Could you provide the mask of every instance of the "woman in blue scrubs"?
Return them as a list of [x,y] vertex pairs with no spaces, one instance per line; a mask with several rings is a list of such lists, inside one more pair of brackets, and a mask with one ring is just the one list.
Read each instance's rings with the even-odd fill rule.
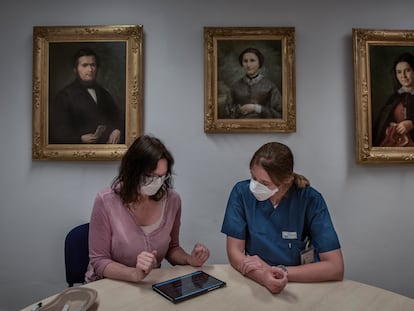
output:
[[342,280],[344,273],[344,263],[339,241],[324,199],[320,193],[308,184],[307,179],[293,172],[293,155],[291,151],[286,145],[275,142],[270,142],[257,149],[250,162],[251,179],[238,182],[233,188],[229,198],[221,231],[227,235],[227,255],[232,266],[244,275],[254,280],[267,288],[272,293],[280,293],[289,281],[304,282],[315,282],[337,280]]

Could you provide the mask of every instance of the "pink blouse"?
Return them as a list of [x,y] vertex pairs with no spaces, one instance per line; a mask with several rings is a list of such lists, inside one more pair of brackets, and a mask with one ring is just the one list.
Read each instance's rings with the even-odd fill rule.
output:
[[97,194],[91,216],[89,234],[89,254],[90,262],[85,277],[86,282],[90,282],[103,278],[103,272],[106,266],[112,262],[117,262],[130,267],[136,267],[137,255],[144,251],[150,252],[157,249],[157,254],[158,268],[161,264],[161,261],[166,257],[175,249],[180,248],[179,243],[179,235],[181,211],[181,200],[179,194],[173,190],[169,191],[164,203],[164,212],[159,227],[147,235],[136,222],[134,217],[128,208],[123,205],[119,196],[109,187],[103,189]]

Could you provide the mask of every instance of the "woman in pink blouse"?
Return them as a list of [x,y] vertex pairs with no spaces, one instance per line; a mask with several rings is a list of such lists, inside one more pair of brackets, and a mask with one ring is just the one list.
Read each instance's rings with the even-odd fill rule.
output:
[[89,254],[90,260],[85,279],[88,282],[103,278],[109,278],[133,282],[137,282],[144,279],[154,268],[158,268],[164,258],[173,265],[190,265],[195,267],[204,265],[209,256],[209,251],[204,245],[197,243],[190,254],[183,250],[179,243],[179,236],[181,209],[181,200],[179,194],[172,189],[172,168],[174,160],[171,154],[159,139],[145,135],[136,139],[127,151],[122,160],[119,172],[111,187],[104,188],[97,194],[90,221],[89,242]]

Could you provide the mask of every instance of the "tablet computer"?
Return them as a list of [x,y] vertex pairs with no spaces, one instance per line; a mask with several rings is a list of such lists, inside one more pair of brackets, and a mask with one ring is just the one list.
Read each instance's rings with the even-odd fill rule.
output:
[[226,285],[226,283],[214,277],[203,271],[198,271],[152,285],[153,290],[160,294],[174,303],[177,303],[185,300],[208,292],[212,290],[220,288]]

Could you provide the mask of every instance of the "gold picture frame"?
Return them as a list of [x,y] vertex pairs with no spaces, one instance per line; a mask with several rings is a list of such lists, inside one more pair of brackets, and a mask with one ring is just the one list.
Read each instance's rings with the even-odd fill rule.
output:
[[[239,133],[292,132],[296,132],[295,65],[295,27],[204,27],[204,61],[205,87],[204,110],[204,132],[209,133]],[[258,60],[260,69],[258,73],[248,73],[242,59],[246,53],[254,53]],[[248,106],[250,110],[244,108]],[[246,96],[247,91],[250,95]]]
[[[353,28],[353,40],[355,97],[356,157],[357,163],[364,164],[414,163],[414,145],[412,141],[414,129],[410,130],[410,118],[412,123],[412,115],[414,107],[414,96],[405,96],[407,87],[406,82],[401,83],[396,73],[400,71],[402,65],[410,67],[409,63],[413,63],[412,59],[414,54],[414,30],[361,29]],[[397,125],[408,118],[408,124],[404,121],[404,127],[397,129]],[[409,111],[406,107],[412,107]]]
[[[33,120],[32,127],[32,160],[63,160],[70,161],[119,160],[142,130],[142,59],[143,25],[109,25],[105,26],[33,26],[33,74],[32,97]],[[85,49],[92,50],[96,57],[95,64],[97,75],[96,84],[87,86],[89,93],[93,88],[90,98],[85,94],[85,88],[80,87],[72,97],[60,95],[66,86],[81,80],[79,72],[80,64],[73,55]],[[82,140],[80,133],[87,130],[85,124],[91,120],[78,113],[87,113],[83,110],[90,106],[91,112],[94,108],[93,97],[99,110],[100,120],[95,122],[110,123],[96,126],[92,132],[89,128],[87,132],[95,135],[93,140]],[[83,103],[88,102],[88,107]]]

